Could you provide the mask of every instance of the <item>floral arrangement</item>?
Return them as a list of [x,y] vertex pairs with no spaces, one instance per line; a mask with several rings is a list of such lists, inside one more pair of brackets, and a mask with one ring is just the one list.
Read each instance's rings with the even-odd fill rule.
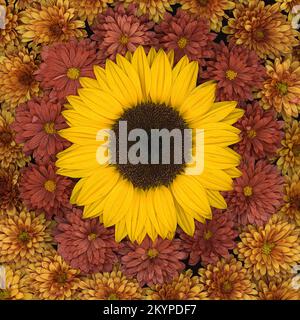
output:
[[[300,10],[300,0],[263,1],[259,0],[120,0],[0,0],[5,13],[0,33],[0,275],[0,299],[17,300],[31,299],[134,300],[198,300],[273,299],[300,300],[300,277],[296,275],[300,260],[300,50],[300,35],[296,28]],[[104,143],[96,139],[98,130],[110,128],[119,143],[123,137],[120,122],[126,122],[130,130],[141,128],[148,132],[153,129],[204,130],[203,148],[204,168],[199,175],[187,175],[188,162],[177,163],[173,158],[169,164],[99,163],[97,156]],[[122,154],[119,146],[115,153]]]

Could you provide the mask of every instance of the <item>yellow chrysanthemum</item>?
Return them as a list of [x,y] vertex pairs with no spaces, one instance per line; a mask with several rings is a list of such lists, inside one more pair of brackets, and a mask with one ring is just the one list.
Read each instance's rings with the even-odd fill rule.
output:
[[32,298],[26,283],[24,275],[20,270],[16,270],[10,266],[6,265],[2,265],[0,271],[0,300],[28,300]]
[[226,10],[230,10],[234,9],[235,5],[234,1],[226,0],[179,0],[178,2],[182,4],[182,9],[187,10],[191,13],[205,18],[210,21],[211,29],[217,32],[219,32],[222,26],[222,21],[224,17],[229,18],[225,13]]
[[98,14],[103,12],[108,6],[108,4],[113,2],[113,0],[102,0],[98,1],[92,0],[88,0],[84,1],[80,0],[70,0],[70,5],[71,7],[76,9],[81,20],[84,21],[87,19],[89,24],[92,24],[95,18]]
[[[17,45],[18,43],[18,35],[16,31],[16,28],[18,24],[18,13],[11,4],[10,6],[5,6],[5,11],[6,9],[5,15],[5,24],[4,28],[0,28],[0,49],[4,48],[8,45],[12,44],[13,45]],[[0,13],[0,18],[2,22],[4,18],[4,17],[1,17],[2,11]],[[0,5],[4,4],[0,2]]]
[[289,13],[293,10],[294,7],[298,5],[299,7],[300,5],[300,0],[276,0],[276,2],[280,3],[280,9],[285,11]]
[[[173,67],[167,54],[161,49],[158,53],[152,48],[147,57],[143,48],[139,47],[130,60],[118,55],[116,64],[108,59],[105,69],[96,66],[94,70],[97,80],[86,78],[81,79],[82,88],[78,90],[79,96],[72,96],[68,98],[70,104],[63,114],[71,128],[60,130],[61,136],[72,142],[72,146],[58,155],[58,174],[81,179],[74,188],[71,202],[85,207],[83,214],[84,218],[99,217],[106,227],[116,225],[116,240],[119,241],[127,235],[132,241],[137,240],[140,244],[147,233],[153,240],[159,235],[163,238],[173,238],[178,223],[186,233],[192,235],[194,231],[194,219],[202,222],[212,217],[211,206],[218,208],[226,208],[226,203],[218,191],[232,190],[232,178],[239,176],[239,172],[236,168],[241,157],[227,146],[239,142],[239,130],[231,126],[244,112],[236,108],[237,103],[233,101],[215,103],[216,84],[210,81],[197,87],[198,63],[190,62],[186,56],[181,59],[177,65]],[[119,142],[119,123],[127,120],[128,130],[139,128],[148,131],[165,128],[169,130],[201,129],[204,133],[204,169],[200,176],[188,174],[191,168],[191,164],[175,164],[174,159],[168,164],[108,164],[101,165],[97,162],[96,155],[103,142],[95,140],[100,129],[111,129]],[[196,147],[193,142],[193,155]]]
[[258,291],[259,299],[262,300],[300,300],[300,291],[293,287],[292,279],[285,280],[281,279],[271,279],[270,281],[266,281],[260,280],[258,283]]
[[175,3],[175,0],[142,0],[138,1],[132,0],[120,0],[122,1],[127,5],[131,3],[134,3],[138,5],[138,9],[137,13],[140,17],[140,15],[148,14],[150,19],[154,21],[155,22],[159,22],[163,17],[167,10],[168,11],[172,11],[171,5]]
[[86,33],[83,28],[85,27],[85,22],[77,19],[77,15],[74,8],[70,7],[69,0],[49,0],[39,8],[29,7],[19,15],[22,23],[16,28],[22,37],[22,42],[28,42],[32,41],[37,44],[41,43],[46,44],[63,41],[67,41],[74,37],[79,38],[85,37]]

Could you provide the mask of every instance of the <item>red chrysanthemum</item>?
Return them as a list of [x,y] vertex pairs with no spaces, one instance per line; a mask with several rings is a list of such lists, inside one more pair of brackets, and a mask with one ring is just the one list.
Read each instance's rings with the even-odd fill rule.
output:
[[241,165],[242,176],[235,180],[233,190],[226,194],[226,198],[228,206],[228,210],[235,216],[237,223],[244,225],[249,224],[263,225],[268,221],[269,217],[279,209],[283,201],[283,179],[277,167],[263,160],[259,160],[256,164],[253,158],[250,158],[249,160]]
[[29,210],[35,210],[46,213],[47,217],[50,218],[54,215],[61,215],[65,209],[71,207],[69,200],[73,185],[73,182],[67,178],[56,174],[54,163],[49,163],[47,164],[31,164],[22,170],[22,176],[20,182],[20,191],[22,200]]
[[115,263],[118,261],[116,251],[119,245],[114,240],[114,228],[106,228],[101,224],[99,223],[99,219],[94,219],[82,220],[82,210],[74,208],[69,212],[62,217],[57,217],[56,219],[58,223],[54,232],[55,234],[55,239],[58,244],[58,252],[71,267],[79,269],[84,273],[107,272],[111,272]]
[[149,285],[160,284],[170,281],[180,273],[184,269],[185,265],[181,260],[185,259],[187,255],[182,249],[182,241],[179,239],[170,240],[158,238],[153,242],[149,237],[146,237],[143,242],[139,245],[135,243],[127,242],[120,252],[123,271],[127,276],[136,278],[142,287],[145,284]]
[[57,97],[64,100],[67,95],[75,95],[80,86],[79,77],[94,77],[93,66],[98,64],[99,62],[96,51],[96,44],[88,39],[85,39],[78,41],[74,39],[66,43],[56,43],[48,47],[44,47],[41,53],[42,59],[43,61],[36,73],[37,80],[41,81],[42,87],[47,90],[51,90],[50,97]]
[[136,15],[136,9],[135,5],[129,5],[126,10],[122,4],[115,6],[115,9],[110,8],[104,13],[98,15],[92,29],[94,33],[91,38],[97,42],[100,50],[100,56],[103,63],[108,58],[114,60],[117,54],[125,55],[127,51],[133,52],[141,45],[148,49],[156,43],[155,34],[152,30],[154,23],[148,20],[147,16],[143,15],[138,18]]
[[232,250],[235,246],[235,241],[233,240],[237,237],[238,233],[234,228],[234,222],[232,216],[227,212],[223,212],[217,209],[213,214],[212,220],[208,220],[205,224],[196,222],[195,227],[195,232],[193,237],[189,236],[181,230],[179,230],[180,237],[183,241],[183,247],[185,251],[189,253],[189,265],[195,265],[201,261],[202,264],[216,263],[221,257],[228,258],[230,254],[229,254],[228,250]]
[[256,159],[261,159],[274,156],[281,145],[280,143],[283,137],[283,133],[281,130],[283,126],[283,122],[276,120],[276,113],[272,110],[264,111],[260,105],[256,101],[252,104],[248,104],[244,115],[235,126],[241,130],[240,137],[241,135],[241,140],[235,147],[237,152],[245,157],[252,157]]
[[261,63],[259,58],[255,52],[241,46],[228,45],[228,46],[222,42],[219,44],[215,44],[214,49],[214,57],[207,62],[207,70],[203,73],[203,77],[207,79],[217,80],[217,97],[219,101],[230,100],[235,100],[239,101],[248,100],[253,100],[252,91],[262,88],[263,82],[265,78],[265,69]]
[[210,24],[207,19],[197,16],[192,16],[186,12],[179,9],[174,17],[170,13],[166,13],[163,21],[155,27],[159,41],[159,45],[168,50],[174,50],[175,62],[185,55],[187,55],[189,59],[199,62],[200,66],[203,66],[205,62],[204,58],[209,58],[213,56],[212,41],[216,38],[216,34],[210,32]]
[[54,160],[57,153],[61,151],[69,145],[69,142],[59,136],[58,131],[67,127],[65,120],[61,114],[62,106],[57,100],[51,101],[48,96],[31,100],[28,103],[21,105],[17,108],[15,121],[12,126],[13,129],[16,133],[16,142],[24,144],[23,150],[26,155],[33,155],[34,158],[40,160],[47,160],[51,159]]

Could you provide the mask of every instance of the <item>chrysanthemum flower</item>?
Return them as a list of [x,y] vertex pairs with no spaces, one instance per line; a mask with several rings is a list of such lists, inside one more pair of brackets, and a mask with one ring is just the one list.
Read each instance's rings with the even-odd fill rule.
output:
[[[7,5],[9,6],[5,6],[6,11],[5,20],[5,24],[4,28],[0,28],[0,48],[4,48],[8,45],[17,45],[19,42],[18,35],[16,29],[18,25],[18,11],[14,9],[13,5]],[[3,21],[4,17],[1,17],[1,13],[0,12],[1,21]],[[0,6],[4,4],[0,2]]]
[[127,242],[124,248],[120,252],[122,257],[121,258],[122,265],[124,272],[128,277],[132,277],[137,279],[142,287],[144,285],[162,284],[171,280],[177,276],[185,268],[185,264],[181,260],[185,259],[187,255],[182,249],[182,241],[179,239],[170,240],[158,238],[154,241],[153,241],[148,237],[143,240],[143,242],[139,245],[135,243]]
[[213,215],[213,219],[203,224],[197,222],[194,235],[191,237],[180,231],[180,237],[183,241],[183,250],[189,253],[189,265],[195,265],[200,262],[204,264],[212,263],[216,263],[220,257],[229,258],[229,250],[232,250],[236,244],[234,240],[238,234],[234,229],[234,223],[230,214],[226,212],[216,211]]
[[24,167],[28,159],[22,152],[22,146],[16,143],[15,139],[15,135],[10,126],[14,120],[13,116],[10,112],[6,111],[0,111],[0,167],[6,169],[10,167]]
[[211,44],[217,35],[210,33],[209,20],[195,16],[193,17],[189,14],[179,9],[174,17],[170,13],[166,13],[163,21],[158,25],[155,28],[159,42],[159,46],[167,50],[174,50],[176,64],[185,54],[190,59],[198,62],[202,67],[205,63],[205,58],[209,58],[213,56],[213,49]]
[[93,66],[99,63],[96,52],[96,44],[88,39],[84,39],[79,41],[75,40],[72,40],[67,43],[57,43],[43,49],[41,53],[43,61],[36,73],[36,79],[40,81],[43,88],[47,90],[51,90],[50,96],[65,99],[67,95],[73,95],[77,94],[77,90],[80,86],[79,77],[93,77]]
[[29,52],[24,48],[20,48],[20,51],[14,53],[0,60],[0,101],[4,101],[9,102],[12,108],[16,106],[20,103],[26,102],[39,93],[39,86],[38,82],[34,78],[34,73],[38,68],[35,61],[36,55],[34,51]]
[[[194,62],[189,63],[185,56],[173,69],[166,53],[161,49],[157,54],[153,48],[147,57],[143,48],[139,47],[133,56],[131,62],[121,56],[117,56],[117,64],[107,59],[106,69],[95,67],[96,77],[101,90],[92,82],[83,83],[84,88],[78,90],[80,96],[72,96],[68,98],[70,105],[63,114],[71,127],[60,131],[61,136],[74,143],[71,147],[58,155],[58,173],[66,176],[81,178],[72,192],[71,202],[85,207],[83,214],[85,218],[101,216],[105,227],[116,225],[116,240],[119,241],[128,234],[131,241],[141,243],[147,234],[154,240],[159,234],[163,239],[167,237],[172,238],[178,223],[187,234],[193,234],[194,219],[203,222],[211,217],[211,207],[225,208],[226,204],[218,191],[232,190],[232,178],[240,174],[236,169],[240,159],[239,155],[232,151],[228,146],[239,141],[239,130],[230,125],[243,115],[241,110],[236,109],[236,102],[228,102],[214,103],[216,84],[209,82],[197,87],[198,63]],[[175,164],[174,156],[170,157],[170,164],[143,164],[121,163],[117,155],[115,164],[105,161],[103,166],[97,160],[103,142],[95,140],[100,129],[110,129],[119,142],[119,124],[127,120],[128,132],[137,127],[151,133],[151,129],[162,129],[182,131],[188,128],[195,129],[199,128],[205,131],[204,171],[200,175],[198,171],[189,176],[189,170],[194,164],[187,165],[181,158],[181,164]],[[170,150],[173,155],[175,147],[173,143]],[[119,149],[115,152],[119,155]]]
[[84,21],[87,20],[89,24],[92,24],[95,18],[98,14],[99,13],[101,13],[107,9],[108,5],[108,4],[113,2],[113,0],[102,0],[98,1],[92,0],[84,0],[86,1],[78,0],[70,0],[70,6],[71,8],[75,8],[78,13],[79,18]]
[[275,111],[273,110],[264,111],[257,101],[252,104],[248,104],[244,116],[237,122],[236,127],[241,130],[240,137],[241,135],[241,141],[236,145],[235,150],[246,158],[252,157],[256,159],[270,158],[274,156],[281,145],[280,143],[284,133],[281,130],[284,122],[277,120]]
[[234,185],[234,190],[225,195],[228,205],[228,210],[234,214],[236,219],[237,223],[244,225],[249,224],[253,224],[262,225],[268,221],[269,217],[277,211],[282,204],[283,192],[283,184],[284,182],[277,167],[263,160],[261,160],[255,163],[254,159],[250,159],[241,165],[242,176],[235,180]]
[[[1,277],[5,277],[4,281],[5,287],[0,286],[0,301],[3,300],[31,300],[32,296],[32,295],[29,291],[28,287],[26,283],[24,275],[21,270],[16,270],[10,266],[8,265],[2,265],[4,274],[0,276]],[[0,281],[2,280],[1,278]]]
[[27,280],[35,299],[54,300],[70,300],[75,298],[78,289],[79,281],[79,270],[71,268],[59,255],[52,253],[47,255],[35,263],[28,265],[27,272]]
[[251,282],[252,275],[243,267],[242,263],[238,261],[235,258],[231,257],[228,259],[222,259],[218,261],[216,265],[210,264],[205,268],[199,269],[200,278],[200,282],[204,284],[204,290],[206,290],[208,294],[208,298],[214,300],[249,300],[256,299],[257,292],[255,288],[255,284]]
[[289,13],[290,12],[291,12],[293,8],[297,5],[300,5],[300,1],[298,0],[276,0],[276,2],[280,3],[280,9],[285,11]]
[[50,100],[48,96],[44,96],[43,98],[34,99],[29,101],[27,104],[21,105],[17,108],[15,121],[12,126],[13,129],[16,133],[16,142],[24,144],[23,150],[26,155],[33,155],[34,158],[40,160],[47,160],[51,159],[54,160],[57,153],[61,151],[69,145],[69,142],[61,138],[58,134],[58,130],[60,130],[67,127],[65,120],[61,114],[62,106],[59,102]]
[[46,221],[43,215],[35,215],[35,213],[27,211],[23,209],[20,213],[12,216],[5,216],[0,219],[0,263],[19,263],[22,265],[35,261],[40,258],[44,251],[50,249],[52,240],[50,233],[50,222]]
[[24,168],[22,172],[22,176],[20,180],[20,191],[22,200],[29,210],[36,210],[39,212],[45,212],[49,219],[52,215],[61,215],[65,208],[70,208],[69,199],[73,182],[69,179],[56,174],[54,165],[51,163],[46,164],[30,164],[29,167]]
[[158,284],[146,290],[146,299],[149,300],[207,300],[207,294],[202,283],[201,285],[198,276],[193,276],[192,270],[187,270],[171,281],[170,283]]
[[157,23],[158,22],[163,18],[166,11],[172,11],[171,5],[175,3],[177,1],[173,0],[141,0],[137,1],[133,0],[120,0],[126,4],[127,5],[133,2],[138,4],[138,8],[137,15],[141,16],[145,14],[149,14],[150,19]]
[[257,280],[260,279],[266,275],[272,277],[290,274],[293,266],[299,262],[300,258],[300,230],[293,224],[289,223],[277,215],[273,215],[266,225],[258,227],[249,224],[246,231],[241,233],[240,236],[241,242],[239,242],[235,252],[238,256],[239,260],[243,261],[244,265]]
[[280,11],[280,4],[265,5],[265,1],[255,0],[249,0],[248,4],[237,4],[233,12],[234,17],[228,20],[228,25],[223,28],[224,33],[231,34],[231,41],[236,44],[245,46],[254,51],[261,57],[269,56],[270,58],[278,57],[282,54],[287,54],[291,53],[293,46],[298,45],[297,35],[297,31],[293,29],[291,24]]
[[18,180],[19,172],[14,168],[4,169],[0,168],[0,215],[3,214],[12,215],[16,214],[17,209],[20,205],[19,193],[18,188]]
[[18,32],[21,34],[22,42],[28,42],[32,41],[37,44],[41,43],[46,44],[63,41],[64,42],[69,40],[74,37],[79,38],[85,37],[86,33],[83,29],[85,25],[84,21],[77,20],[77,15],[74,8],[70,6],[69,0],[51,0],[42,3],[39,8],[30,6],[20,14],[20,19],[22,23],[17,28]]
[[281,149],[277,152],[280,157],[277,162],[277,166],[282,170],[283,174],[293,175],[293,173],[299,173],[300,167],[300,121],[295,120],[285,123],[285,129],[284,127],[285,134],[284,138],[281,143],[282,145]]
[[83,220],[81,217],[82,215],[82,211],[78,209],[72,209],[74,210],[65,214],[63,218],[58,217],[56,219],[58,223],[55,232],[55,239],[58,244],[58,252],[71,267],[79,269],[84,273],[101,272],[110,272],[113,268],[114,263],[118,261],[116,253],[119,245],[114,240],[114,230],[105,228],[100,224],[98,219]]
[[219,32],[222,26],[223,17],[228,17],[225,13],[226,10],[232,10],[235,6],[234,1],[226,0],[178,0],[177,2],[182,3],[182,10],[187,10],[191,13],[197,15],[195,16],[200,16],[210,20],[211,29],[217,32]]
[[147,16],[136,17],[136,9],[135,5],[130,5],[126,10],[123,5],[117,5],[114,9],[110,8],[104,13],[99,15],[98,16],[92,28],[94,33],[91,38],[98,43],[100,57],[104,65],[106,58],[114,60],[117,53],[124,55],[129,51],[134,52],[139,45],[143,45],[147,50],[153,45],[156,44],[155,33],[151,30],[155,24],[149,21]]
[[255,52],[244,47],[231,45],[228,46],[223,43],[214,45],[214,58],[207,61],[207,69],[202,76],[207,79],[212,79],[217,81],[218,85],[217,96],[219,101],[226,100],[236,100],[238,101],[253,100],[252,92],[262,88],[263,82],[265,78],[265,69],[261,63],[260,60]]
[[291,279],[283,280],[284,279],[278,280],[279,279],[273,280],[268,281],[260,280],[257,285],[258,291],[259,300],[300,300],[300,295],[299,291],[293,288],[292,285],[292,281]]
[[299,226],[300,226],[300,173],[294,173],[291,177],[287,176],[285,177],[286,179],[284,199],[285,205],[281,208],[280,212],[287,216],[287,217],[293,221]]
[[91,277],[86,277],[81,280],[79,285],[80,289],[79,288],[78,298],[82,300],[141,300],[143,297],[143,290],[139,285],[136,279],[130,279],[126,278],[121,271],[116,268],[110,273],[107,272],[103,273],[96,273],[90,276]]
[[273,107],[278,112],[283,114],[283,116],[289,116],[298,117],[300,110],[300,102],[299,98],[300,92],[300,62],[296,60],[292,60],[291,58],[287,58],[283,61],[276,59],[274,63],[268,60],[266,66],[268,78],[264,83],[263,89],[261,93],[263,106],[267,109]]

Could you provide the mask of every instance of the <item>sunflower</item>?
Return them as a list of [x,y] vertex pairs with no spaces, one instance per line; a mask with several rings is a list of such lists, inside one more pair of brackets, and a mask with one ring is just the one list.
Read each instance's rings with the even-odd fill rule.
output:
[[31,6],[27,8],[20,15],[21,24],[16,28],[22,37],[22,42],[28,42],[33,41],[36,45],[41,43],[46,44],[63,41],[64,42],[69,40],[74,37],[79,38],[85,37],[86,33],[83,29],[85,25],[84,21],[76,20],[77,16],[74,8],[70,7],[69,0],[51,0],[43,3],[38,7]]
[[[227,147],[239,141],[239,130],[231,126],[243,113],[233,101],[214,103],[216,87],[215,83],[209,81],[197,87],[198,63],[189,61],[184,56],[174,68],[169,61],[168,56],[162,49],[158,53],[152,48],[147,57],[143,48],[139,47],[130,61],[118,54],[117,63],[107,60],[105,69],[95,66],[97,80],[81,79],[82,88],[78,90],[79,96],[70,96],[68,110],[62,112],[71,127],[60,131],[61,136],[72,142],[72,146],[59,154],[57,164],[59,174],[81,179],[74,188],[71,198],[71,202],[85,207],[83,217],[88,218],[100,216],[105,227],[116,225],[116,240],[119,241],[127,235],[132,240],[141,243],[147,233],[153,241],[159,235],[163,238],[173,238],[178,223],[191,236],[194,231],[194,219],[202,222],[212,217],[211,207],[225,208],[226,204],[219,191],[232,190],[232,178],[238,176],[239,172],[236,168],[240,160],[239,155]],[[204,169],[201,175],[192,175],[190,170],[192,165],[183,160],[176,163],[173,158],[168,164],[135,164],[111,163],[99,164],[96,159],[96,154],[102,146],[101,141],[96,141],[96,137],[100,129],[110,129],[119,142],[120,130],[120,122],[127,121],[128,131],[139,128],[149,132],[153,129],[164,129],[182,132],[189,128],[195,132],[196,127],[205,131],[205,140]],[[170,144],[171,154],[175,148],[174,143]],[[118,148],[116,158],[121,158]]]

